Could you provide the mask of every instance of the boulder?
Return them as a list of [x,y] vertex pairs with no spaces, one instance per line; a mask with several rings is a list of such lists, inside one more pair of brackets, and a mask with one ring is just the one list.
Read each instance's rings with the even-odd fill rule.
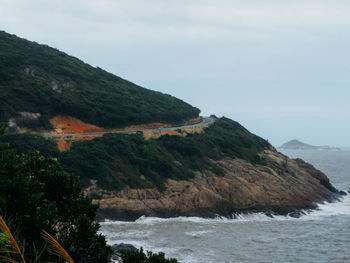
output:
[[113,253],[112,259],[113,261],[111,262],[120,262],[121,260],[122,255],[125,251],[130,250],[136,250],[138,249],[134,246],[130,244],[120,243],[121,244],[116,244],[112,245]]

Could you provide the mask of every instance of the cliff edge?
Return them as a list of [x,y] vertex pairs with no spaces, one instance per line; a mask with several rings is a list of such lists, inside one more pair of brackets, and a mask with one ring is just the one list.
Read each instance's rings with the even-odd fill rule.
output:
[[110,192],[99,189],[95,184],[86,189],[86,194],[100,197],[94,201],[100,204],[99,219],[126,220],[135,220],[141,216],[175,217],[180,216],[196,216],[205,217],[226,216],[231,217],[238,213],[263,211],[269,214],[279,214],[297,216],[300,209],[310,209],[315,208],[317,202],[326,201],[331,201],[340,194],[329,182],[328,178],[321,172],[300,159],[293,160],[270,148],[261,153],[261,158],[266,161],[266,165],[253,164],[242,159],[225,158],[219,161],[213,161],[223,169],[225,176],[219,176],[210,171],[198,172],[192,180],[167,180],[166,188],[162,193],[155,188],[139,189],[126,188],[118,192]]

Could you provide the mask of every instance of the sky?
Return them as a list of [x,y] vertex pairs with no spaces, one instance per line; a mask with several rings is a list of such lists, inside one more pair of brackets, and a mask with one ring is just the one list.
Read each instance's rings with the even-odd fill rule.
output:
[[0,29],[27,39],[55,47],[92,65],[97,66],[146,88],[163,92],[180,98],[201,109],[203,115],[225,116],[238,121],[252,132],[270,141],[275,147],[291,139],[298,139],[309,144],[350,147],[350,1],[340,0],[244,0],[240,1],[230,0],[205,1],[201,0],[101,0],[97,1],[87,0],[0,0]]

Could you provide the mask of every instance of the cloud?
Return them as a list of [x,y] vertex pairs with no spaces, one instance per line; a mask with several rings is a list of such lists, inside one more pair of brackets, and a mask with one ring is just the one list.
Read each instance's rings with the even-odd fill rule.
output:
[[98,1],[86,0],[63,1],[59,0],[15,0],[0,0],[1,7],[0,14],[0,21],[4,28],[21,34],[25,36],[33,34],[37,36],[46,34],[52,37],[56,34],[65,35],[70,39],[76,36],[85,40],[95,42],[102,38],[110,42],[117,42],[121,45],[129,45],[133,42],[140,41],[147,43],[156,43],[160,41],[167,43],[172,42],[215,41],[219,39],[227,41],[243,41],[260,42],[279,41],[291,39],[304,41],[318,39],[326,34],[332,35],[334,30],[340,30],[350,24],[350,5],[343,1],[299,1],[259,1],[255,0],[245,1],[228,1],[224,0],[212,1],[197,0],[189,1],[181,0],[175,1],[153,0],[102,0]]
[[[348,109],[343,98],[350,94],[347,88],[350,81],[349,72],[350,16],[350,4],[344,0],[327,1],[323,0],[284,0],[251,0],[247,1],[223,0],[212,1],[198,0],[179,0],[175,1],[157,0],[102,0],[98,1],[86,0],[65,1],[61,0],[0,0],[0,23],[5,30],[33,40],[51,45],[138,83],[187,99],[204,108],[217,96],[216,107],[231,108],[244,111],[248,108],[269,111],[275,107],[279,111],[290,110],[296,105],[294,91],[307,90],[297,107],[311,111],[319,109],[318,105],[307,105],[314,96],[320,96],[320,100],[328,111]],[[205,99],[193,99],[199,91]],[[229,103],[230,97],[238,98],[236,104]],[[287,97],[291,98],[282,103],[276,103],[276,99],[282,101]],[[224,99],[216,93],[226,94]],[[333,95],[337,97],[332,101],[328,101]],[[250,95],[254,93],[259,95],[254,98]],[[275,101],[269,93],[276,96]]]
[[328,25],[339,25],[350,22],[348,14],[350,8],[348,4],[342,4],[338,1],[328,2],[330,1],[300,1],[229,1],[222,5],[215,3],[211,5],[197,6],[193,7],[191,14],[198,19],[207,23],[215,23],[230,26],[240,24],[260,28],[268,27],[272,26],[276,27],[293,26],[304,26],[320,27]]

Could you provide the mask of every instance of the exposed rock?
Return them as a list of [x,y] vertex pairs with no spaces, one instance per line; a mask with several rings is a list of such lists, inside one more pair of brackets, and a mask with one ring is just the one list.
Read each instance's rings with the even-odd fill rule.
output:
[[30,67],[26,67],[24,70],[25,75],[31,77],[35,77],[35,70],[34,69]]
[[60,93],[62,92],[62,89],[56,81],[51,81],[51,88],[52,90],[57,92]]
[[[209,171],[201,173],[197,171],[194,179],[187,181],[168,180],[165,191],[161,192],[155,188],[149,189],[135,189],[127,188],[118,192],[104,193],[104,198],[94,201],[100,204],[99,219],[134,220],[143,215],[164,217],[185,216],[191,216],[214,217],[218,215],[230,216],[234,213],[242,212],[263,211],[269,214],[289,214],[295,216],[300,209],[316,208],[316,202],[330,201],[340,193],[329,183],[328,178],[321,172],[317,170],[311,165],[299,159],[293,160],[273,150],[267,150],[260,156],[266,161],[266,165],[255,165],[240,159],[227,159],[216,162],[223,168],[225,174],[222,178]],[[92,189],[87,189],[86,193],[90,194]],[[94,191],[98,191],[95,186]]]
[[40,113],[24,112],[19,112],[19,115],[23,118],[32,120],[36,120],[36,119],[40,118],[41,114]]
[[15,117],[9,119],[8,121],[8,125],[7,132],[12,133],[18,133],[22,131],[23,131],[23,123],[30,121],[32,122],[38,120],[41,116],[41,114],[39,113],[25,112],[18,112],[18,115]]
[[62,83],[62,84],[58,82],[53,80],[52,82],[51,80],[50,86],[52,90],[57,92],[60,93],[61,93],[68,90],[72,89],[74,87],[72,83],[68,82],[66,82]]
[[179,167],[183,166],[182,163],[176,160],[175,159],[174,164]]
[[145,180],[146,180],[146,178],[143,174],[142,176],[141,174],[140,179]]
[[113,252],[112,259],[114,261],[120,262],[121,260],[122,255],[125,251],[130,250],[136,250],[138,249],[134,246],[130,244],[121,243],[119,244],[112,245]]
[[8,120],[8,124],[7,131],[9,133],[18,133],[20,131],[20,127],[17,125],[16,120],[15,118],[12,118]]

